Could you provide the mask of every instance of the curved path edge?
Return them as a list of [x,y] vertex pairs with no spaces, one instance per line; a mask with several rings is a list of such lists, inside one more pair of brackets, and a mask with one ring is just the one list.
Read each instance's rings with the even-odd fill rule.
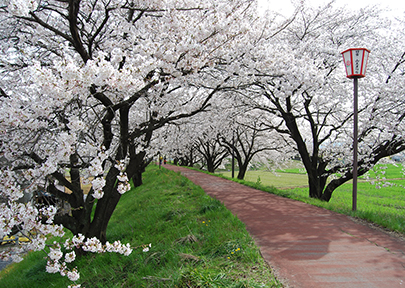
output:
[[265,260],[275,270],[276,274],[287,287],[301,288],[346,288],[382,288],[405,287],[405,241],[353,221],[347,216],[297,201],[260,191],[231,181],[179,166],[167,165],[163,167],[180,173],[202,188],[208,195],[220,201],[235,215],[242,221],[260,249]]

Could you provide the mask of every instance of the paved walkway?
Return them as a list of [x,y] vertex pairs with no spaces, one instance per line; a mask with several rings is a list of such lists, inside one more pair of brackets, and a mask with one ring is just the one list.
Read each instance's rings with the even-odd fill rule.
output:
[[165,165],[170,170],[179,171],[193,182],[203,188],[207,194],[219,200],[241,220],[258,245],[264,258],[274,269],[277,275],[288,287],[335,288],[382,288],[405,287],[405,241],[396,238],[385,233],[354,222],[349,217],[320,208],[260,191],[223,179],[185,168],[169,165]]

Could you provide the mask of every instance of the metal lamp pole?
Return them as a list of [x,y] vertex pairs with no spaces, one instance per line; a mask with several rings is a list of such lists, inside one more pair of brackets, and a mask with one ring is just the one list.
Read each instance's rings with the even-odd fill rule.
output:
[[354,81],[354,123],[353,144],[353,181],[352,202],[352,210],[355,211],[357,210],[357,179],[358,157],[358,79],[357,77],[353,79]]
[[341,53],[343,56],[344,63],[345,65],[347,78],[354,79],[354,121],[353,144],[353,182],[352,205],[352,210],[355,211],[357,210],[357,187],[358,165],[358,78],[362,78],[365,77],[366,69],[368,58],[370,51],[364,48],[351,48]]

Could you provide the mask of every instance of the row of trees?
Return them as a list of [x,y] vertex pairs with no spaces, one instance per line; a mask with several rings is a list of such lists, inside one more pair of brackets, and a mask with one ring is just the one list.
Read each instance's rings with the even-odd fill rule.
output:
[[[368,46],[372,51],[368,65],[367,77],[361,80],[360,98],[359,175],[365,174],[382,158],[404,151],[403,127],[404,91],[403,87],[405,54],[401,46],[404,42],[403,31],[393,29],[403,27],[404,21],[389,21],[380,17],[378,9],[374,7],[355,12],[349,12],[345,9],[336,9],[330,4],[318,9],[303,7],[297,9],[291,22],[271,36],[265,35],[256,44],[249,54],[244,54],[242,59],[238,59],[237,85],[232,99],[222,98],[225,104],[233,103],[239,112],[236,122],[233,122],[235,110],[223,107],[220,111],[221,117],[211,115],[210,126],[218,117],[219,127],[227,132],[221,134],[216,131],[211,139],[216,139],[217,143],[225,143],[228,148],[232,146],[232,132],[238,134],[240,127],[250,127],[252,135],[256,133],[263,134],[265,146],[256,150],[266,149],[280,151],[283,156],[299,155],[308,175],[309,189],[309,196],[329,201],[335,189],[353,178],[352,163],[353,126],[352,89],[351,81],[344,77],[341,53],[347,47]],[[233,151],[237,157],[246,151],[245,147],[237,141]],[[280,154],[273,153],[263,160],[268,161],[270,157],[280,157]],[[338,173],[342,176],[328,181]],[[244,165],[238,160],[239,165],[244,172]],[[253,114],[256,120],[256,124],[251,123]],[[236,127],[228,123],[238,123]],[[201,128],[192,131],[205,131]],[[229,122],[224,121],[225,116]]]
[[[154,154],[153,132],[167,124],[192,116],[207,109],[211,99],[226,87],[227,77],[214,77],[208,73],[247,32],[254,19],[254,1],[187,1],[55,0],[44,1],[10,0],[0,7],[1,27],[1,118],[1,151],[8,165],[1,167],[0,190],[3,200],[0,211],[0,237],[19,231],[32,240],[24,249],[37,250],[45,247],[45,235],[60,235],[62,226],[87,239],[97,238],[104,244],[107,239],[106,230],[110,218],[123,193],[129,189],[129,180],[134,179],[135,184],[141,184],[141,174],[150,156]],[[68,213],[57,213],[56,209],[39,209],[30,203],[17,203],[24,193],[31,194],[43,188],[47,193],[68,203],[71,209]],[[54,253],[49,255],[48,271],[56,271],[51,267],[60,267],[60,273],[66,276],[65,265],[56,266]],[[86,183],[92,184],[86,198],[82,186]],[[23,251],[14,249],[14,258]],[[83,251],[78,244],[76,253]]]
[[161,131],[163,139],[175,145],[163,146],[162,148],[165,153],[174,159],[175,164],[193,167],[196,163],[201,168],[213,173],[219,168],[223,168],[226,163],[230,164],[230,158],[233,157],[238,169],[237,179],[244,179],[245,174],[252,164],[257,162],[265,164],[270,160],[274,161],[278,157],[280,162],[286,160],[290,155],[284,155],[281,157],[279,152],[285,152],[284,146],[292,144],[287,142],[273,129],[269,129],[263,122],[262,115],[247,107],[232,106],[233,102],[229,102],[231,106],[225,110],[223,108],[217,107],[193,118],[193,122],[187,121],[178,126],[170,127]]
[[[238,178],[242,178],[252,158],[285,158],[299,154],[307,171],[311,197],[329,200],[334,189],[352,177],[351,148],[351,82],[344,79],[340,52],[351,46],[364,46],[372,50],[367,77],[361,83],[359,175],[363,174],[383,157],[405,150],[403,139],[404,51],[403,22],[382,19],[376,7],[353,12],[333,7],[333,3],[316,9],[300,4],[290,18],[282,19],[275,13],[257,15],[256,0],[183,1],[59,0],[38,1],[26,0],[10,0],[0,7],[1,26],[0,133],[1,152],[4,159],[0,176],[0,191],[2,198],[0,221],[0,237],[20,230],[33,240],[26,249],[36,250],[44,248],[44,235],[52,234],[60,235],[62,226],[86,238],[96,237],[106,244],[108,222],[122,194],[129,190],[130,179],[136,185],[142,185],[142,173],[152,157],[159,152],[176,156],[189,164],[194,162],[197,155],[205,155],[204,163],[210,171],[216,168],[218,160],[231,153],[235,155],[240,169]],[[40,189],[69,204],[71,212],[63,214],[54,209],[38,209],[30,203],[18,203],[25,194],[31,194]],[[338,172],[343,176],[326,184],[329,177]],[[85,198],[83,188],[85,183],[93,184]]]

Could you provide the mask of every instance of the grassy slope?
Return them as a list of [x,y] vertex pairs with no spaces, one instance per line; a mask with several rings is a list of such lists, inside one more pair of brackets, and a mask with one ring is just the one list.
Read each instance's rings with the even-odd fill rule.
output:
[[[150,252],[143,253],[141,247],[127,257],[110,253],[103,255],[88,255],[75,262],[81,274],[80,283],[85,287],[236,287],[282,287],[275,279],[261,257],[258,249],[240,221],[235,217],[219,202],[209,197],[198,187],[185,178],[173,172],[151,166],[145,174],[145,184],[124,194],[110,222],[106,236],[110,242],[120,239],[124,243],[130,242],[132,246],[153,243]],[[14,265],[0,273],[0,287],[65,287],[70,284],[66,277],[45,273],[45,261],[43,252],[32,253],[22,262]]]

